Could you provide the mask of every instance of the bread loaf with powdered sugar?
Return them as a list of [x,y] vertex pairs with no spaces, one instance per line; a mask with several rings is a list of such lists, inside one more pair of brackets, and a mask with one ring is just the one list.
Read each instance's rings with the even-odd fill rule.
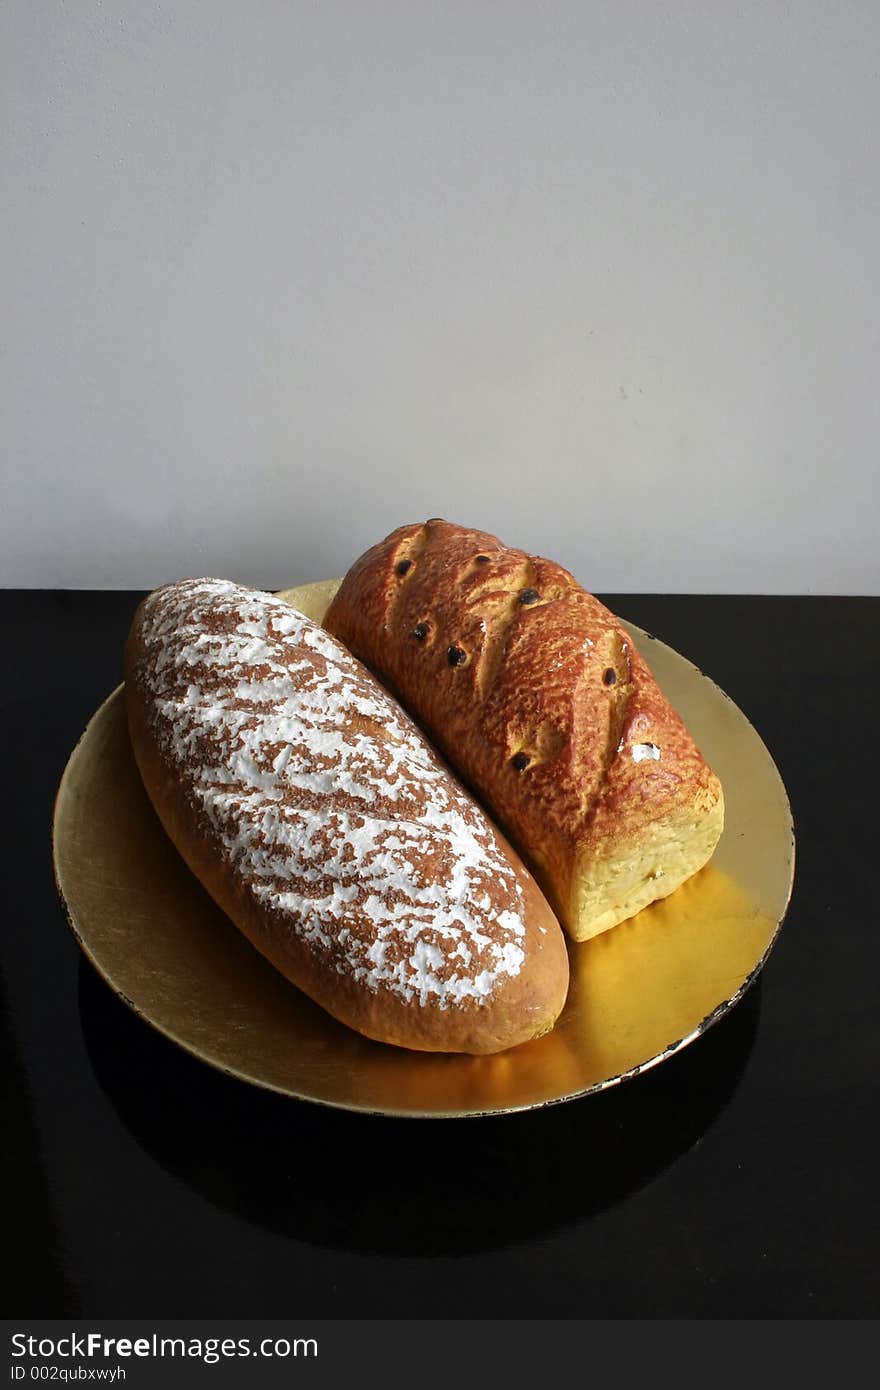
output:
[[126,650],[125,692],[132,743],[142,778],[163,826],[191,869],[227,915],[282,973],[336,1018],[373,1039],[422,1050],[492,1053],[548,1032],[562,1008],[568,987],[568,961],[561,928],[530,874],[396,702],[343,646],[315,623],[272,596],[219,580],[199,579],[170,584],[149,594],[135,615]]
[[506,833],[539,879],[565,928],[578,941],[605,931],[678,888],[710,859],[723,828],[722,787],[620,621],[557,563],[504,545],[494,535],[436,520],[399,528],[355,561],[335,595],[323,622],[393,691]]

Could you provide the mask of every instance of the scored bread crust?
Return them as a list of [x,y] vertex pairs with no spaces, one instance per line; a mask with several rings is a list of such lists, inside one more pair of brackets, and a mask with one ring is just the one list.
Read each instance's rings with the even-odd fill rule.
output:
[[563,1006],[568,986],[568,962],[563,933],[533,878],[399,706],[355,658],[316,624],[276,598],[218,580],[192,580],[166,586],[150,594],[135,614],[126,649],[125,692],[131,740],[142,779],[163,826],[189,867],[232,921],[283,974],[331,1014],[372,1039],[426,1051],[496,1052],[549,1032]]
[[437,520],[400,527],[354,562],[326,613],[323,623],[388,685],[507,834],[537,876],[567,931],[578,941],[597,935],[670,893],[708,861],[723,831],[723,788],[617,618],[558,564],[505,546],[492,535]]

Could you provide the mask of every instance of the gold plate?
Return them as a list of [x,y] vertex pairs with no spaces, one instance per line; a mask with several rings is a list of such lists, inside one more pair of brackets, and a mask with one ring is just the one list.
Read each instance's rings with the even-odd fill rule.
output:
[[[190,1053],[242,1080],[299,1098],[351,1110],[402,1116],[457,1117],[517,1111],[587,1095],[653,1066],[695,1039],[739,1000],[768,957],[790,898],[795,863],[792,818],[783,783],[766,747],[742,713],[722,691],[675,651],[630,624],[625,625],[725,787],[726,827],[712,862],[674,894],[592,941],[570,945],[571,987],[567,1004],[552,1034],[492,1057],[420,1054],[369,1041],[333,1020],[275,971],[220,912],[186,868],[161,828],[142,787],[129,744],[121,686],[99,707],[71,755],[58,790],[54,816],[54,859],[57,884],[76,940],[105,981],[137,1014]],[[339,580],[283,591],[281,596],[320,622]]]

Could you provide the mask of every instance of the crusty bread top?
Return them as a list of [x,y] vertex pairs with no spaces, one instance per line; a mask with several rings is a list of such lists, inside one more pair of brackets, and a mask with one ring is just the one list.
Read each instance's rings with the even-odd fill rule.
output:
[[[279,600],[223,581],[204,579],[170,584],[147,597],[136,616],[127,652],[126,678],[138,710],[146,710],[150,738],[183,795],[248,893],[334,973],[404,1004],[470,1010],[491,1001],[524,967],[524,870],[514,868],[494,829],[449,773],[405,714],[350,654],[320,627]],[[548,908],[545,919],[558,932]]]
[[677,713],[670,706],[619,620],[557,563],[505,546],[493,535],[436,520],[400,527],[363,555],[349,570],[325,617],[325,626],[349,646],[397,695],[479,797],[535,870],[563,921],[570,915],[570,893],[580,854],[588,847],[593,857],[610,844],[632,842],[643,826],[681,806],[710,802],[721,790]]

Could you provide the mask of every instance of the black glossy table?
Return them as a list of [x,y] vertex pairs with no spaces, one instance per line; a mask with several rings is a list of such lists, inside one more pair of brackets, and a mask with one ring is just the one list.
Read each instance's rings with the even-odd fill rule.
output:
[[596,1097],[520,1115],[454,1122],[382,1120],[296,1103],[225,1078],[176,1049],[119,1003],[80,956],[55,896],[50,851],[51,802],[67,756],[93,711],[119,679],[123,642],[139,593],[5,592],[2,602],[5,835],[2,953],[5,1104],[5,1316],[67,1317],[868,1318],[880,1307],[877,1236],[880,927],[872,876],[876,871],[880,599],[605,596],[611,607],[688,656],[728,692],[763,736],[787,785],[795,820],[798,862],[794,895],[782,935],[759,982],[732,1013],[697,1042],[653,1071]]

